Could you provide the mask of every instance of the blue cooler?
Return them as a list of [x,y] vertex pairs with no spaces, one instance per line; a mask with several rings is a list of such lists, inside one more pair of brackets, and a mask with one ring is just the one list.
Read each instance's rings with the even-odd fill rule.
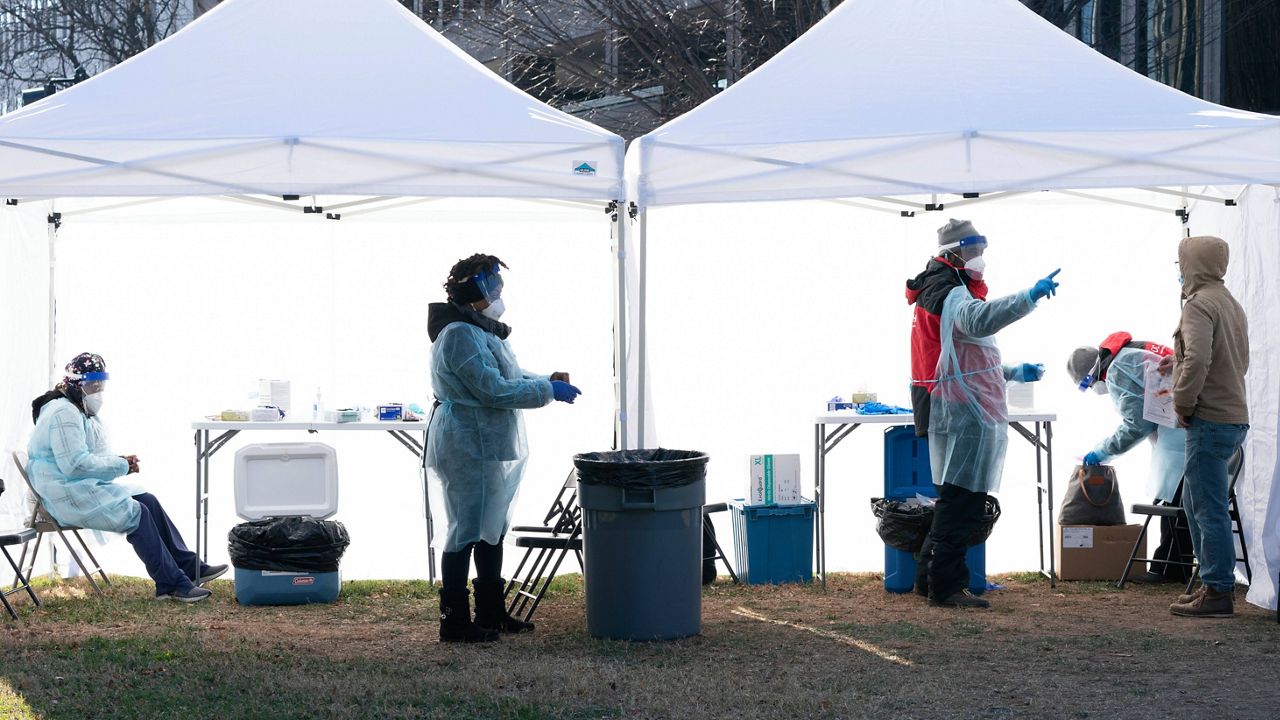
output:
[[[271,443],[249,445],[240,449],[235,456],[234,489],[237,516],[249,521],[271,518],[303,516],[325,519],[336,515],[338,500],[338,483],[336,451],[324,443]],[[312,572],[289,570],[261,570],[236,567],[234,571],[236,599],[242,605],[284,605],[335,602],[340,592],[340,572]]]
[[[904,500],[920,495],[936,498],[937,492],[932,480],[927,437],[916,437],[914,425],[886,429],[884,445],[884,498]],[[884,585],[887,591],[897,593],[910,592],[914,586],[917,563],[913,554],[885,545],[885,560]],[[985,543],[968,549],[965,560],[970,572],[969,590],[976,595],[986,591],[985,563]]]
[[809,502],[793,505],[746,504],[744,498],[730,502],[733,525],[737,574],[742,583],[753,584],[807,583],[812,581],[813,538],[815,502]]

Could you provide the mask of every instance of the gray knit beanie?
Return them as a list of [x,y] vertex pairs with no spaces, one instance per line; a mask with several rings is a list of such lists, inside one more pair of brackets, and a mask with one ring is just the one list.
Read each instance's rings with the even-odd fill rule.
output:
[[1093,368],[1099,357],[1099,352],[1097,347],[1081,346],[1072,352],[1067,365],[1068,373],[1074,383],[1079,384],[1083,379]]
[[939,246],[948,245],[959,241],[965,238],[975,236],[979,234],[969,220],[963,220],[951,219],[947,224],[938,229],[938,242]]

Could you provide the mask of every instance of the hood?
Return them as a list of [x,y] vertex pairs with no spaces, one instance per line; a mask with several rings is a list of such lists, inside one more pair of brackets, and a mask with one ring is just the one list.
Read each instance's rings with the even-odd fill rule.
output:
[[1229,247],[1223,239],[1213,236],[1197,236],[1182,239],[1178,247],[1178,260],[1184,280],[1182,292],[1183,298],[1188,298],[1199,290],[1209,285],[1222,285],[1229,262]]
[[467,307],[445,302],[443,303],[430,303],[428,307],[428,333],[430,341],[434,342],[445,327],[455,322],[463,322],[474,325],[505,340],[511,334],[511,328],[505,324],[491,319]]
[[31,402],[33,423],[38,422],[40,413],[44,406],[57,399],[67,397],[60,391],[56,389],[46,392]]
[[908,304],[920,304],[935,312],[940,312],[942,303],[952,288],[963,283],[976,298],[986,300],[987,288],[984,281],[974,279],[965,272],[941,257],[935,257],[928,262],[925,269],[915,277],[906,281],[905,296]]

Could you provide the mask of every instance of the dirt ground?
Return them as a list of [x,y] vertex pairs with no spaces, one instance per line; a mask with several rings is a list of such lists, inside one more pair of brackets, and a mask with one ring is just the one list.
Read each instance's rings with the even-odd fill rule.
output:
[[[438,644],[434,591],[421,582],[350,585],[335,605],[282,608],[239,607],[228,583],[215,584],[215,600],[188,607],[150,601],[143,582],[115,590],[107,601],[56,592],[48,607],[0,627],[0,717],[161,717],[186,706],[185,717],[713,718],[1280,718],[1280,629],[1274,613],[1238,601],[1236,619],[1194,620],[1172,617],[1166,607],[1180,588],[1131,586],[1120,592],[1106,583],[1059,583],[1057,589],[1027,573],[993,578],[1007,587],[991,593],[991,611],[928,608],[918,596],[885,594],[879,575],[836,575],[826,591],[817,586],[734,586],[722,580],[704,591],[702,635],[677,641],[640,643],[592,639],[586,632],[584,598],[578,578],[566,579],[536,613],[537,631],[482,647]],[[104,673],[134,700],[101,715]],[[203,699],[187,707],[181,700],[197,685]]]

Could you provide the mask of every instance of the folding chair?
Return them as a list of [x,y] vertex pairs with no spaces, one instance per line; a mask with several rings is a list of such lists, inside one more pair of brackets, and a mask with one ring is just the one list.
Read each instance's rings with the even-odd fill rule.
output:
[[577,478],[576,469],[569,472],[559,492],[539,526],[514,526],[511,531],[522,534],[515,536],[515,546],[527,549],[505,590],[505,595],[508,601],[508,612],[512,617],[529,622],[567,555],[571,550],[582,568],[582,515],[577,500]]
[[[1238,448],[1228,462],[1228,513],[1232,523],[1232,534],[1237,539],[1240,551],[1236,560],[1245,564],[1246,580],[1251,581],[1252,575],[1247,549],[1247,545],[1243,532],[1235,488],[1243,467],[1244,453],[1242,448]],[[1151,505],[1134,505],[1132,509],[1134,513],[1148,515],[1147,519],[1132,552],[1128,563],[1117,586],[1123,588],[1132,564],[1136,562],[1146,562],[1157,561],[1151,558],[1135,558],[1152,516],[1171,517],[1175,518],[1175,527],[1186,528],[1186,519],[1184,509],[1179,505],[1158,503]],[[1171,564],[1187,566],[1193,569],[1187,585],[1187,592],[1190,592],[1198,577],[1199,567],[1195,561],[1186,558],[1193,553],[1191,548],[1179,549],[1175,535],[1174,551],[1183,559],[1179,562],[1165,561]]]
[[703,576],[702,580],[704,585],[712,583],[716,575],[715,564],[717,560],[722,561],[734,584],[739,584],[739,580],[723,549],[716,536],[716,532],[710,514],[725,511],[729,508],[727,503],[716,503],[703,506]]
[[[1189,568],[1189,575],[1194,578],[1197,568],[1197,564],[1192,547],[1183,547],[1179,539],[1183,531],[1189,530],[1186,517],[1182,505],[1156,499],[1150,504],[1134,504],[1131,508],[1132,513],[1146,516],[1140,533],[1134,544],[1128,561],[1117,584],[1117,588],[1124,589],[1133,565],[1137,563],[1161,563]],[[1152,557],[1136,557],[1147,533],[1153,517],[1171,518],[1173,534],[1169,558],[1162,560]],[[1182,481],[1174,498],[1179,498],[1182,490]]]
[[[14,620],[18,619],[17,613],[9,600],[9,596],[25,590],[38,608],[41,604],[30,585],[29,578],[22,573],[18,564],[13,559],[8,550],[9,546],[21,544],[25,547],[27,543],[36,537],[35,529],[25,528],[20,530],[8,531],[0,531],[0,550],[15,574],[15,582],[13,588],[6,590],[0,590],[0,603],[3,607]],[[3,495],[5,488],[4,482],[0,478],[0,495]]]
[[[12,456],[15,464],[35,500],[30,519],[26,525],[37,533],[29,560],[27,560],[27,544],[24,545],[19,564],[24,570],[23,575],[30,579],[44,535],[53,532],[59,536],[82,573],[89,581],[95,593],[100,596],[104,594],[93,576],[97,573],[106,585],[111,586],[110,580],[79,532],[83,528],[60,525],[43,506],[43,502],[30,480],[26,469],[27,457],[24,451],[13,451]],[[88,568],[65,534],[69,533],[76,538],[93,567]]]

